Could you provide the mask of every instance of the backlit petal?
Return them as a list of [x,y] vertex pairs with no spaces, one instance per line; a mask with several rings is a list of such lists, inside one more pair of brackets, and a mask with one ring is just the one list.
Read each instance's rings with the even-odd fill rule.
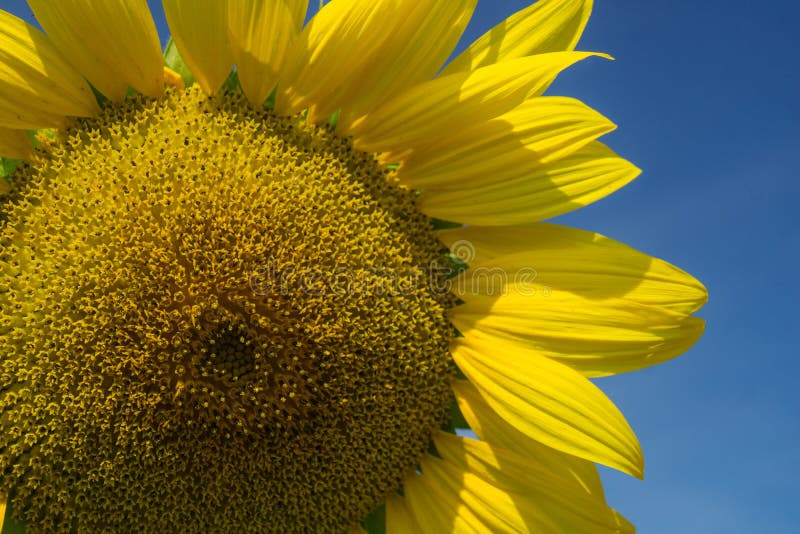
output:
[[422,532],[441,533],[449,532],[489,534],[490,530],[481,521],[462,501],[459,495],[446,487],[444,481],[438,480],[435,473],[431,471],[420,476],[414,473],[406,477],[403,482],[403,489],[407,506],[416,523],[422,527]]
[[413,150],[428,146],[472,125],[495,118],[513,109],[529,98],[544,91],[559,72],[578,61],[597,54],[572,52],[561,52],[516,59],[485,67],[469,73],[460,73],[419,84],[383,104],[364,118],[355,122],[352,129],[355,136],[354,146],[360,150],[377,152]]
[[386,500],[386,514],[385,521],[387,534],[405,534],[417,532],[422,532],[421,528],[417,523],[413,516],[410,512],[404,498],[397,495],[390,495]]
[[338,0],[324,5],[305,27],[298,40],[296,49],[282,74],[275,107],[282,113],[293,114],[315,103],[326,108],[319,115],[333,111],[338,107],[330,101],[343,84],[357,74],[360,67],[382,47],[390,35],[385,23],[399,14],[407,15],[413,10],[410,4],[403,5],[401,0],[375,2],[368,0]]
[[229,2],[229,19],[230,35],[239,77],[243,91],[254,106],[260,106],[273,90],[298,34],[295,15],[285,0],[238,0]]
[[[562,534],[566,532],[621,532],[617,525],[610,526],[601,521],[572,517],[554,517],[554,508],[548,510],[541,499],[532,499],[530,495],[509,490],[482,477],[460,463],[427,456],[419,462],[423,473],[413,481],[428,491],[423,495],[431,499],[430,507],[439,507],[436,519],[424,532],[474,532],[543,533]],[[415,491],[410,497],[417,497],[416,493],[423,493]],[[571,525],[582,525],[577,530]],[[614,514],[605,512],[606,518]]]
[[563,480],[553,474],[546,465],[542,465],[520,454],[484,442],[440,432],[434,435],[434,444],[442,459],[460,470],[465,474],[472,474],[495,488],[504,492],[512,499],[525,527],[532,528],[537,520],[547,519],[546,525],[551,522],[556,526],[556,532],[620,532],[626,524],[615,511],[609,508],[602,496],[591,495],[574,486],[571,480]]
[[432,79],[452,52],[466,27],[477,4],[477,0],[406,0],[405,3],[412,5],[414,10],[406,16],[396,19],[394,24],[382,31],[391,31],[391,37],[384,43],[384,47],[377,53],[360,70],[357,77],[349,81],[340,93],[343,105],[342,115],[339,121],[339,129],[344,135],[352,121],[366,114],[378,104],[414,85]]
[[455,362],[492,408],[510,424],[533,439],[558,450],[641,477],[643,473],[643,460],[638,442],[624,417],[608,398],[587,379],[567,366],[540,355],[536,351],[521,344],[498,340],[471,332],[453,342],[451,352]]
[[470,427],[479,438],[496,446],[518,453],[549,470],[553,476],[564,482],[570,481],[575,491],[579,490],[604,500],[604,490],[595,464],[585,459],[561,452],[532,439],[512,426],[496,413],[486,402],[475,387],[468,380],[455,380],[452,386],[460,410]]
[[162,94],[164,85],[163,78],[161,46],[155,25],[149,10],[146,0],[96,0],[89,2],[85,0],[28,0],[30,7],[50,39],[69,61],[78,70],[105,96],[115,101],[121,101],[126,95],[129,85],[150,97],[158,97]]
[[522,346],[534,348],[539,354],[558,360],[591,377],[622,373],[658,364],[682,354],[696,342],[702,334],[704,326],[703,320],[681,313],[642,304],[623,298],[610,297],[597,301],[565,291],[557,291],[535,286],[528,292],[511,291],[499,297],[475,297],[451,311],[451,322],[462,332],[477,330],[494,339],[514,342]]
[[533,347],[541,354],[558,360],[591,377],[631,371],[656,364],[680,355],[695,343],[703,332],[704,321],[689,315],[706,303],[707,293],[702,284],[678,268],[597,234],[541,223],[498,229],[471,227],[440,232],[440,237],[456,249],[468,251],[471,268],[452,282],[453,291],[466,303],[451,310],[451,320],[461,332],[478,330],[486,335]]
[[181,56],[205,93],[211,95],[217,92],[230,74],[234,61],[229,35],[228,20],[228,0],[163,0],[164,11],[174,41]]
[[[600,234],[553,224],[537,223],[499,228],[474,226],[441,232],[440,237],[445,243],[468,242],[473,247],[475,258],[472,264],[473,272],[497,267],[505,274],[504,287],[491,287],[488,277],[474,276],[468,271],[462,274],[462,279],[455,286],[456,293],[460,298],[468,301],[476,296],[496,296],[503,292],[526,292],[525,284],[533,283],[540,288],[546,287],[552,292],[567,292],[599,303],[608,298],[623,298],[654,307],[666,309],[688,315],[700,309],[707,300],[707,291],[699,281],[684,271],[662,260],[650,256]],[[535,271],[535,280],[515,276],[526,268]]]
[[90,88],[78,72],[74,70],[44,34],[22,20],[4,11],[0,11],[0,127],[16,129],[35,129],[43,127],[61,127],[65,125],[64,116],[92,116],[100,111]]
[[370,0],[337,0],[326,5],[316,14],[303,31],[295,54],[281,79],[277,108],[283,113],[293,113],[310,106],[314,119],[324,117],[342,106],[347,112],[344,118],[348,122],[388,96],[412,84],[432,77],[449,55],[470,18],[477,0],[456,0],[445,2],[430,0],[389,0],[381,2]]
[[[602,143],[596,141],[561,159],[547,163],[538,162],[534,156],[524,161],[524,149],[510,154],[508,159],[501,157],[479,162],[473,169],[465,170],[465,186],[455,189],[424,191],[417,203],[420,211],[437,218],[475,225],[496,226],[512,225],[543,220],[581,208],[605,197],[634,180],[641,173],[637,167],[617,155]],[[450,171],[439,184],[454,184],[458,177]],[[473,185],[482,178],[486,179],[487,185]],[[483,174],[474,173],[480,169],[486,170]]]
[[577,43],[588,21],[592,8],[593,0],[541,0],[513,15],[492,29],[476,41],[443,70],[444,75],[471,70],[497,62],[533,54],[573,50]]
[[405,159],[398,173],[399,180],[415,189],[456,189],[484,187],[530,175],[546,164],[565,157],[587,145],[600,136],[613,130],[616,126],[602,115],[575,99],[560,97],[537,97],[529,100],[505,114],[491,120],[475,124],[463,131],[455,132],[433,148],[421,147]]

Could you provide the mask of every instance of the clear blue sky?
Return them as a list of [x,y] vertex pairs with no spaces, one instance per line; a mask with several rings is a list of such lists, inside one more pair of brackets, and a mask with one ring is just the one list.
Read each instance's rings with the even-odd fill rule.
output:
[[[573,214],[559,218],[559,222],[604,233],[678,265],[697,276],[710,290],[710,302],[699,314],[708,320],[708,332],[698,345],[683,357],[652,369],[599,381],[625,413],[642,441],[647,463],[645,482],[606,472],[608,499],[638,525],[641,534],[794,533],[800,526],[797,486],[800,475],[800,416],[796,373],[800,372],[800,354],[793,332],[800,332],[797,277],[800,260],[800,224],[793,204],[800,195],[800,74],[798,69],[800,1],[776,0],[759,3],[742,0],[646,2],[639,0],[596,0],[595,12],[580,48],[610,52],[617,61],[590,60],[576,66],[558,81],[550,93],[579,97],[614,120],[621,128],[604,140],[645,170],[636,182],[609,198]],[[529,2],[521,0],[482,0],[466,39],[470,40]],[[2,7],[25,17],[30,13],[21,0],[11,0]],[[159,2],[151,1],[164,39],[167,35]]]

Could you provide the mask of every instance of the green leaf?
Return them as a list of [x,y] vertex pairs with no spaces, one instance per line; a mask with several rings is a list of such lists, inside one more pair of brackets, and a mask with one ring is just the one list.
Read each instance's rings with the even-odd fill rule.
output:
[[451,402],[451,406],[448,412],[448,418],[446,422],[442,427],[442,430],[453,434],[457,434],[457,430],[472,430],[461,412],[454,397]]
[[451,253],[447,253],[445,257],[447,261],[448,259],[450,272],[448,278],[449,279],[455,278],[464,272],[469,268],[469,265],[456,255]]
[[170,37],[164,52],[164,64],[181,76],[187,88],[194,84],[195,80],[188,67],[182,59],[172,38]]
[[369,534],[385,534],[386,530],[386,508],[384,503],[373,509],[364,521],[363,526]]
[[449,412],[448,423],[455,429],[470,429],[470,427],[462,413],[454,397]]
[[460,228],[464,226],[462,223],[458,223],[439,219],[433,219],[434,230],[442,230],[449,229]]
[[238,71],[235,69],[231,71],[231,72],[222,87],[222,91],[233,93],[241,91],[241,86],[240,81],[238,75]]
[[277,87],[276,87],[269,96],[265,102],[264,105],[266,108],[274,110],[277,96]]
[[340,118],[341,112],[341,110],[338,110],[332,114],[328,119],[328,122],[331,127],[331,128],[335,130],[338,124]]
[[20,161],[15,159],[5,158],[0,158],[0,177],[4,177],[9,176],[13,173]]
[[108,102],[108,98],[100,92],[97,88],[90,84],[89,85],[92,91],[97,102],[98,106],[102,107]]

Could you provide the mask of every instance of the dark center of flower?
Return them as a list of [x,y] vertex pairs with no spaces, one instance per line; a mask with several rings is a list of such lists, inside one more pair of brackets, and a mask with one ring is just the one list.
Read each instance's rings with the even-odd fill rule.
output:
[[264,532],[345,531],[396,488],[427,447],[433,430],[442,425],[449,399],[448,298],[438,289],[447,274],[430,221],[415,210],[413,193],[394,185],[391,173],[325,129],[251,108],[237,95],[209,99],[191,90],[155,102],[137,97],[41,142],[34,163],[18,168],[13,195],[0,207],[0,490],[9,493],[33,531],[218,532]]

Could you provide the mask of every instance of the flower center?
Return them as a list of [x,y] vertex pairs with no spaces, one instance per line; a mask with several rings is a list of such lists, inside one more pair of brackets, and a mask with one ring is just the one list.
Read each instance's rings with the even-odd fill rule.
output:
[[344,531],[395,489],[428,446],[432,431],[442,425],[450,397],[448,343],[453,334],[444,314],[451,300],[440,290],[448,273],[429,219],[415,211],[413,193],[394,184],[392,173],[324,128],[250,108],[240,96],[228,94],[210,100],[194,88],[183,93],[169,92],[160,102],[134,97],[63,133],[42,137],[35,161],[16,170],[14,193],[0,208],[0,423],[0,490],[8,493],[33,530],[194,531]]

